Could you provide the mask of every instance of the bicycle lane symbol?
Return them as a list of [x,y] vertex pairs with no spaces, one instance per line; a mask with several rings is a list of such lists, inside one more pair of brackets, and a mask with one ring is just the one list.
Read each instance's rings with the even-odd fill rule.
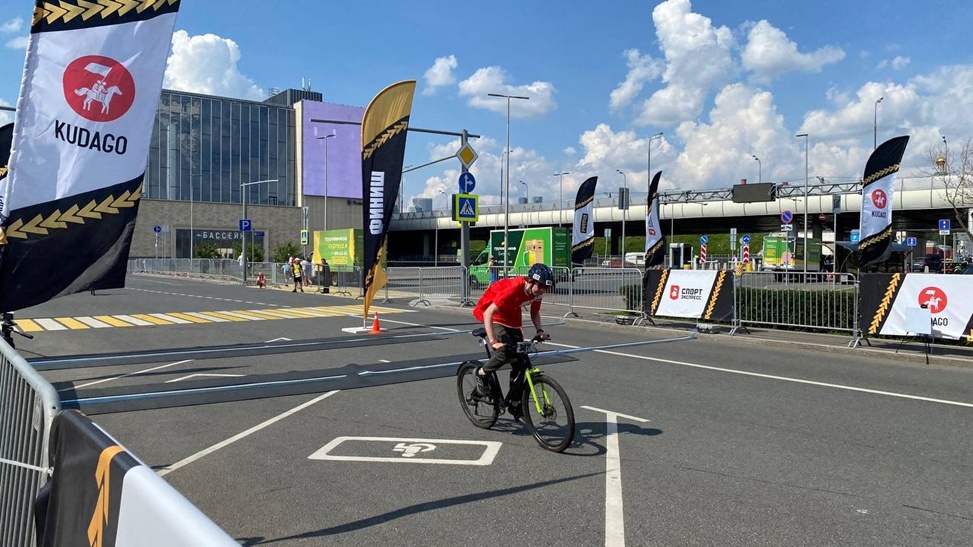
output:
[[394,463],[418,463],[487,466],[492,464],[503,443],[493,441],[479,441],[432,439],[418,439],[383,437],[363,437],[339,436],[307,457],[312,460],[348,461]]
[[605,547],[625,546],[624,519],[622,497],[621,472],[621,462],[618,438],[618,417],[642,423],[648,423],[649,420],[633,416],[588,406],[581,406],[581,408],[605,414],[606,418],[606,433],[605,437],[606,455],[606,503],[605,526],[606,534]]

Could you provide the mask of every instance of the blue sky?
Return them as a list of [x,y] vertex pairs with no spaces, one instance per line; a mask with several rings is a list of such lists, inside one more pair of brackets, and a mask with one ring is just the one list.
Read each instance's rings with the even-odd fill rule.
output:
[[[261,100],[274,88],[301,87],[303,77],[330,102],[363,106],[383,87],[403,79],[418,79],[412,126],[453,131],[466,129],[483,137],[472,144],[481,156],[473,168],[484,203],[499,203],[501,157],[505,142],[505,101],[486,97],[489,92],[531,96],[530,101],[511,101],[511,196],[522,196],[528,183],[531,196],[571,196],[587,176],[599,175],[599,192],[612,192],[626,180],[635,193],[647,191],[647,148],[651,143],[652,171],[663,170],[663,188],[722,189],[740,181],[800,181],[804,180],[804,140],[793,135],[809,132],[809,177],[843,182],[859,178],[872,145],[876,111],[879,142],[900,134],[912,135],[901,177],[929,172],[927,153],[947,136],[951,147],[969,139],[973,104],[973,62],[967,42],[973,12],[961,1],[819,1],[811,2],[688,0],[647,1],[473,2],[329,1],[183,0],[166,75],[166,88]],[[0,104],[16,104],[33,1],[7,0],[0,11]],[[456,192],[457,165],[445,162],[406,175],[405,197],[434,197],[437,209],[446,205],[445,193]],[[457,140],[410,133],[405,164],[416,165],[453,154]],[[569,171],[560,189],[555,171]]]

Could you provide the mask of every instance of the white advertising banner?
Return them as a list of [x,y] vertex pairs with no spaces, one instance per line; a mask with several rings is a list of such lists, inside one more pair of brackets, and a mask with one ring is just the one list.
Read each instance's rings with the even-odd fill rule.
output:
[[911,335],[916,334],[907,330],[907,309],[925,309],[929,312],[932,336],[938,338],[959,339],[973,336],[967,327],[973,314],[973,298],[969,297],[973,289],[973,276],[933,274],[909,274],[904,276],[900,287],[895,293],[893,302],[878,333],[882,335]]
[[717,275],[717,270],[698,271],[672,270],[666,282],[662,298],[660,298],[658,308],[654,315],[675,317],[698,318],[703,316],[708,301]]

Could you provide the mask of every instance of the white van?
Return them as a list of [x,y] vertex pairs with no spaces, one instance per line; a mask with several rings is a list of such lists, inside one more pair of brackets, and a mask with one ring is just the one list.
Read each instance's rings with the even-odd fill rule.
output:
[[636,252],[630,252],[625,254],[624,258],[625,266],[629,267],[630,264],[639,267],[644,267],[645,263],[644,259],[645,257],[644,253]]

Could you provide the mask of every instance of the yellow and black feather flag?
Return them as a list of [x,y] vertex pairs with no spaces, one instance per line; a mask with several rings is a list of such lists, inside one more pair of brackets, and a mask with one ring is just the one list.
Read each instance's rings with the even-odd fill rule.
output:
[[403,164],[407,132],[416,82],[409,80],[390,85],[375,96],[365,111],[362,123],[362,194],[364,203],[363,210],[363,272],[363,318],[367,319],[369,307],[375,295],[386,283],[387,278],[381,266],[381,257],[398,192]]
[[661,229],[659,215],[658,188],[661,176],[660,170],[653,178],[650,184],[648,199],[648,212],[646,218],[646,229],[645,252],[644,262],[647,269],[653,267],[662,265],[665,257],[666,245]]
[[593,176],[584,181],[579,188],[576,197],[572,239],[572,264],[581,264],[592,255],[595,238],[594,226],[593,203],[597,181],[597,176]]

